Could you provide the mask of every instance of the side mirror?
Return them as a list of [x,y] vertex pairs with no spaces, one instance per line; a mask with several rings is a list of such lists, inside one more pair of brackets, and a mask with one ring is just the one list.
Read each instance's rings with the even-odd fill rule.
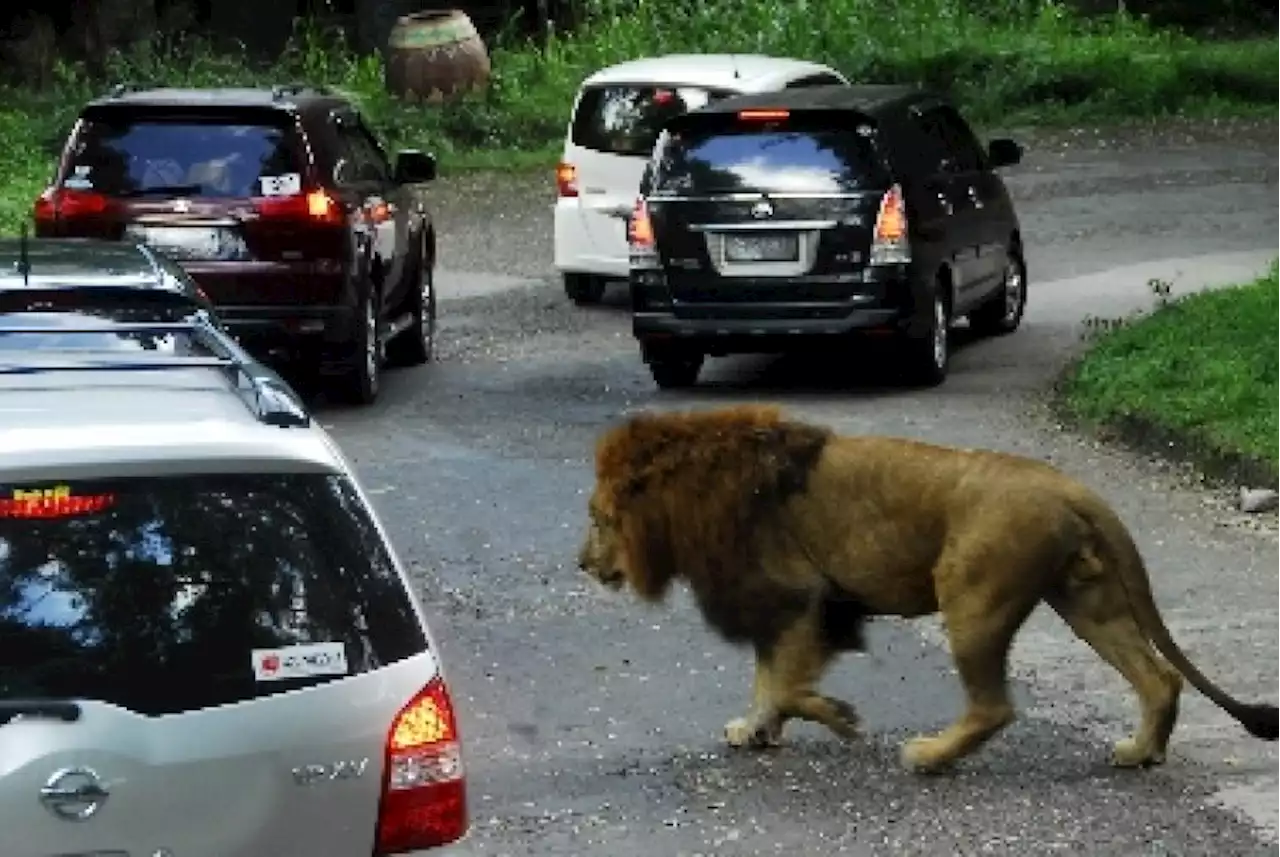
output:
[[989,141],[988,148],[988,161],[992,169],[1019,164],[1023,153],[1022,147],[1012,139],[1004,138],[996,138]]
[[431,182],[437,177],[437,163],[434,155],[413,149],[406,149],[399,152],[396,159],[394,174],[394,179],[397,184],[413,184]]

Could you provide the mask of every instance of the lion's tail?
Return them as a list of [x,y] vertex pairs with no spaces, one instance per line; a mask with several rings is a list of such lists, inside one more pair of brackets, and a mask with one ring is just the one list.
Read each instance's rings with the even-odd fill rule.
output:
[[1263,740],[1276,741],[1280,732],[1280,713],[1275,705],[1242,703],[1219,688],[1194,665],[1175,642],[1155,603],[1146,566],[1135,543],[1119,518],[1096,498],[1081,498],[1075,505],[1076,511],[1093,529],[1103,561],[1115,571],[1126,593],[1130,608],[1143,631],[1165,658],[1196,688],[1239,722],[1252,735]]

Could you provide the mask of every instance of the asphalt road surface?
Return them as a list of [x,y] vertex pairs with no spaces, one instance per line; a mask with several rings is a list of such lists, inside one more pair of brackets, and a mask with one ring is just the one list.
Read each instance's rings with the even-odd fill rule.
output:
[[1065,135],[1035,139],[1024,164],[1007,175],[1022,215],[1032,277],[1028,317],[1015,336],[966,346],[956,355],[950,380],[940,389],[908,392],[885,384],[858,361],[825,370],[804,361],[744,357],[711,361],[703,386],[689,393],[659,394],[638,358],[619,292],[590,311],[569,306],[550,271],[552,176],[442,180],[433,197],[441,232],[442,353],[436,365],[388,375],[383,400],[364,411],[321,407],[321,416],[359,468],[420,586],[462,709],[474,827],[461,853],[480,855],[950,855],[954,854],[1227,855],[1276,854],[1277,760],[1275,745],[1254,740],[1189,687],[1167,765],[1155,771],[1116,771],[1106,764],[1111,743],[1134,727],[1137,706],[1129,688],[1043,607],[1034,615],[1013,650],[1021,719],[950,776],[923,779],[903,772],[895,754],[904,737],[944,726],[960,710],[960,692],[935,620],[876,622],[868,655],[842,660],[825,685],[860,708],[866,737],[849,745],[808,724],[792,727],[787,747],[764,754],[726,752],[721,725],[743,711],[749,686],[749,657],[710,635],[685,597],[653,610],[592,588],[573,566],[583,524],[591,445],[601,427],[633,410],[769,399],[838,428],[1017,451],[1050,460],[1102,491],[1132,528],[1152,569],[1158,599],[1177,639],[1211,677],[1244,699],[1274,701],[1277,694],[1277,547],[1274,518],[1244,519],[1224,500],[1173,469],[1064,434],[1044,413],[1037,394],[1079,341],[1082,319],[1150,306],[1149,277],[1172,279],[1175,292],[1248,277],[1277,249],[1277,135],[1273,124],[1151,134]]

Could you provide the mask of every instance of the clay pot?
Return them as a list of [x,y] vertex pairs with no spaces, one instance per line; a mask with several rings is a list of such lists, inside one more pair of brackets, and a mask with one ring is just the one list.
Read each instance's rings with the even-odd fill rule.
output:
[[440,103],[486,85],[491,72],[490,60],[484,43],[468,15],[459,10],[426,10],[398,18],[389,35],[385,81],[388,91],[407,100]]

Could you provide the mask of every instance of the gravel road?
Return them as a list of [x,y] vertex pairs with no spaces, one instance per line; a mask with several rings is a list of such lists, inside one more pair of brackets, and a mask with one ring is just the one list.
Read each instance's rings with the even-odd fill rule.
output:
[[432,197],[441,231],[442,353],[437,365],[388,375],[383,400],[368,410],[321,409],[321,417],[357,464],[404,557],[417,576],[462,708],[474,828],[460,855],[948,855],[952,854],[1241,855],[1276,854],[1277,760],[1275,745],[1255,741],[1189,688],[1167,766],[1146,772],[1114,771],[1106,763],[1110,743],[1131,729],[1137,709],[1128,688],[1048,611],[1037,611],[1013,651],[1021,718],[953,775],[922,780],[900,770],[895,749],[904,737],[943,726],[959,710],[960,691],[934,621],[875,623],[868,655],[841,661],[826,686],[860,707],[866,738],[850,745],[802,724],[785,749],[762,755],[725,753],[719,730],[746,702],[750,659],[711,636],[682,596],[663,609],[646,609],[587,585],[572,565],[581,530],[591,444],[600,427],[634,409],[768,399],[844,430],[892,433],[951,443],[1013,450],[1052,461],[1102,491],[1131,526],[1152,569],[1157,597],[1178,640],[1211,677],[1246,699],[1276,700],[1278,553],[1274,517],[1247,520],[1180,471],[1064,434],[1044,415],[1038,392],[1079,342],[1081,319],[1149,305],[1148,278],[1170,278],[1176,292],[1249,275],[1277,251],[1277,132],[1273,124],[1033,136],[1025,163],[1007,176],[1023,220],[1032,280],[1027,322],[1015,336],[963,347],[945,387],[921,392],[887,387],[855,362],[827,372],[800,360],[739,358],[711,361],[704,386],[681,395],[657,393],[638,358],[620,293],[590,311],[569,307],[551,276],[551,176],[472,176],[442,181]]

